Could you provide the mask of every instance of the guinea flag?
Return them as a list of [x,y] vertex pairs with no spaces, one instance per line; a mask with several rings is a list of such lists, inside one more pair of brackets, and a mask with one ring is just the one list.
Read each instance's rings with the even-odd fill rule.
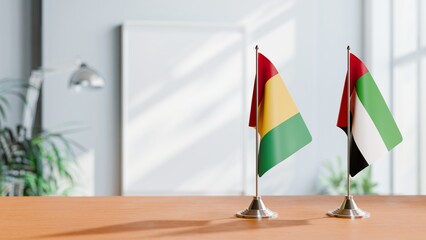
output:
[[[402,142],[402,136],[395,122],[389,109],[376,84],[368,70],[361,60],[354,55],[350,53],[350,95],[351,105],[350,109],[351,115],[351,125],[350,154],[350,175],[354,176],[397,145]],[[345,85],[342,96],[339,115],[338,116],[337,126],[347,132],[347,108],[348,92],[347,88],[348,80],[348,76],[346,76]]]
[[256,82],[254,88],[249,122],[249,126],[256,127],[256,110],[258,110],[258,130],[260,137],[260,143],[258,161],[258,172],[260,177],[273,167],[309,143],[312,139],[304,121],[301,116],[288,90],[273,64],[264,56],[258,53],[258,102],[259,106],[256,106]]

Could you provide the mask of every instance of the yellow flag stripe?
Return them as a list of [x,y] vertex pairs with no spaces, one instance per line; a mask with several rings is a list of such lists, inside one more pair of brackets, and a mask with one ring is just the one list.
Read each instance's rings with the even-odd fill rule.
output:
[[274,128],[295,115],[300,112],[299,111],[282,79],[279,74],[277,74],[266,82],[264,90],[264,97],[261,102],[259,106],[259,133],[261,138]]

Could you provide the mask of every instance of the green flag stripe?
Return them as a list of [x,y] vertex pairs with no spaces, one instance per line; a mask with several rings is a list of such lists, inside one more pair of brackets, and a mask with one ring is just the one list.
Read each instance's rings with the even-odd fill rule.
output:
[[393,118],[391,113],[386,104],[386,103],[381,94],[370,73],[368,72],[359,78],[356,83],[356,91],[359,98],[372,120],[385,144],[388,150],[390,150],[402,141],[402,136]]
[[259,151],[259,163],[258,168],[259,176],[261,176],[273,167],[291,155],[310,142],[311,142],[312,138],[299,112],[292,117],[271,130],[262,138]]

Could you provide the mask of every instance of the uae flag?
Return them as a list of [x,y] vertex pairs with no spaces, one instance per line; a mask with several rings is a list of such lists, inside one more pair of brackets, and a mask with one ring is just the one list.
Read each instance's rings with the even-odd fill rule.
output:
[[258,106],[256,106],[256,82],[254,87],[249,122],[249,126],[256,127],[256,109],[258,112],[258,132],[260,136],[260,143],[258,161],[258,172],[260,177],[273,167],[300,149],[312,140],[311,136],[288,90],[273,64],[264,56],[259,53],[258,58]]
[[[374,80],[363,62],[354,55],[350,53],[350,99],[351,125],[350,154],[350,174],[352,177],[371,164],[392,149],[402,141],[402,136],[393,118],[391,113]],[[347,91],[348,76],[346,76],[345,86],[343,90],[342,98],[338,117],[337,126],[346,132],[348,122],[347,113],[348,89]]]

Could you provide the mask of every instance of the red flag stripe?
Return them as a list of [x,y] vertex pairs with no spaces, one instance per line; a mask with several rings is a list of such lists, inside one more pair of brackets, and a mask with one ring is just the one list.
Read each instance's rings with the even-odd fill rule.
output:
[[[360,59],[353,54],[351,52],[350,57],[350,75],[351,81],[350,90],[351,96],[354,89],[356,82],[360,77],[369,72],[367,68]],[[338,117],[337,126],[341,128],[346,128],[347,126],[347,102],[348,98],[347,94],[347,87],[348,77],[346,74],[346,78],[342,96],[340,108]]]
[[[267,81],[277,74],[278,74],[278,72],[274,66],[270,61],[270,60],[260,53],[258,53],[258,79],[259,83],[258,87],[259,89],[258,100],[258,104],[260,105],[263,98],[264,92],[264,88]],[[257,110],[255,94],[256,87],[256,83],[254,83],[253,91],[251,108],[249,122],[249,126],[254,127],[256,126],[256,110]]]

